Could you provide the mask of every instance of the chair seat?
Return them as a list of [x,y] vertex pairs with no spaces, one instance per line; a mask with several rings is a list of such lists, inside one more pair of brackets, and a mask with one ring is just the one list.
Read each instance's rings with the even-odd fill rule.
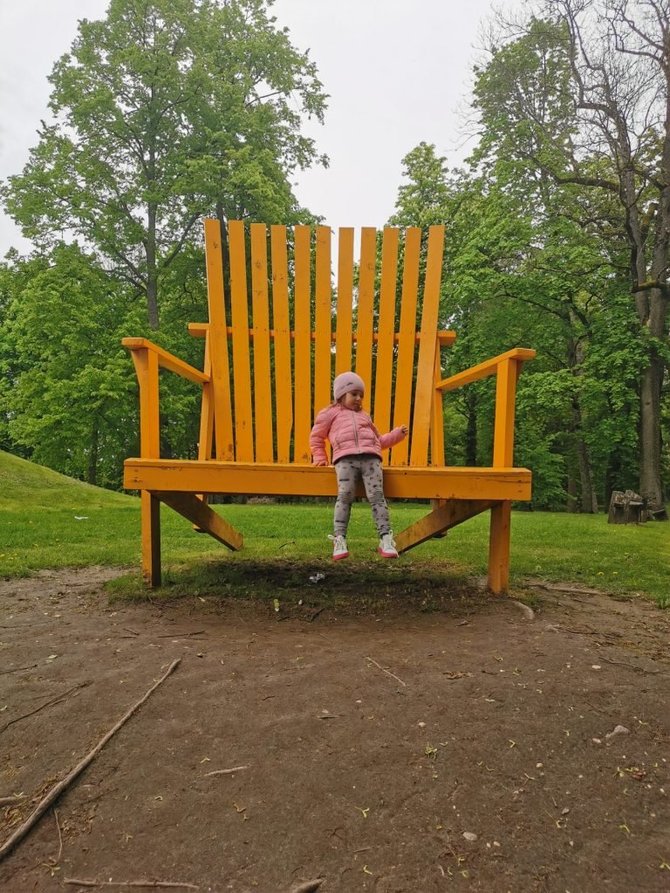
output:
[[[256,495],[336,496],[338,490],[333,467],[274,463],[246,463],[209,460],[144,459],[133,458],[125,461],[124,486],[129,489],[146,490],[156,494],[163,492],[219,493]],[[531,495],[531,471],[524,468],[461,467],[395,467],[384,467],[384,489],[387,497],[410,499],[528,500]]]

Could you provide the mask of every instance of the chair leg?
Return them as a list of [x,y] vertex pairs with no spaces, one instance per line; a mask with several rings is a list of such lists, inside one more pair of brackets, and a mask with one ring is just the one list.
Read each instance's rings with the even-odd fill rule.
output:
[[141,528],[142,550],[142,572],[146,584],[153,588],[161,586],[160,521],[160,500],[147,491],[141,491]]
[[489,553],[488,587],[495,594],[505,594],[508,589],[509,580],[510,548],[511,501],[502,501],[491,507]]

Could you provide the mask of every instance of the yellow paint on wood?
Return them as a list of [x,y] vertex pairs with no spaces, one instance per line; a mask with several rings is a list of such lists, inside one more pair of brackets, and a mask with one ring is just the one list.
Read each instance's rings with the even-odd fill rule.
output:
[[474,381],[479,380],[497,373],[499,365],[507,359],[526,361],[533,359],[536,355],[536,351],[525,348],[515,348],[440,381],[437,386],[444,391],[451,391]]
[[[217,220],[205,221],[209,321],[189,324],[190,334],[205,338],[203,372],[143,338],[123,339],[135,363],[140,393],[141,458],[125,462],[124,486],[142,493],[142,570],[150,585],[160,584],[160,504],[161,500],[233,549],[243,545],[238,532],[208,507],[202,494],[334,496],[337,488],[333,467],[311,467],[308,440],[314,410],[330,403],[333,362],[337,373],[353,366],[364,379],[377,426],[385,430],[400,423],[410,426],[410,440],[395,447],[384,473],[386,497],[431,500],[433,511],[396,537],[403,551],[491,507],[488,586],[497,593],[508,587],[511,501],[530,499],[532,475],[527,469],[513,468],[515,387],[522,364],[536,355],[530,348],[515,348],[463,372],[442,379],[440,349],[454,343],[455,333],[437,330],[444,227],[430,227],[424,282],[419,289],[421,230],[411,227],[404,233],[401,304],[396,310],[399,246],[399,230],[387,227],[381,238],[381,271],[377,281],[377,231],[363,228],[356,310],[357,328],[353,331],[353,229],[340,230],[335,327],[332,321],[330,229],[295,226],[290,252],[286,226],[271,226],[272,326],[270,317],[267,230],[263,224],[251,224],[251,302],[248,291],[245,225],[240,221],[229,223],[227,244]],[[497,375],[493,460],[491,468],[445,467],[442,393],[491,375]],[[163,367],[203,387],[197,460],[160,459],[159,371]],[[227,255],[230,262],[230,320],[226,308],[224,264]]]
[[494,504],[489,500],[457,500],[441,501],[431,512],[396,535],[395,540],[399,553],[405,552],[429,539],[439,535],[490,508]]
[[335,376],[352,369],[352,319],[353,297],[353,277],[354,263],[353,259],[354,241],[354,228],[340,228],[339,233],[336,329],[336,347]]
[[505,501],[494,506],[491,511],[489,545],[488,587],[495,594],[503,594],[507,592],[509,583],[509,574],[511,531],[511,502]]
[[160,457],[159,418],[159,395],[158,358],[155,351],[147,349],[133,349],[131,353],[137,376],[139,388],[140,420],[140,451],[142,458]]
[[[128,489],[172,492],[317,496],[332,496],[338,493],[334,468],[308,465],[267,463],[252,463],[187,460],[128,459],[125,463],[124,486]],[[390,467],[384,469],[385,494],[390,498],[528,500],[531,493],[531,472],[521,468],[500,469],[469,467],[434,468]]]
[[[214,402],[211,380],[203,384],[198,447],[198,459],[203,460],[211,459],[213,455]],[[205,341],[204,364],[204,371],[208,377],[211,376],[211,347],[209,334]]]
[[441,378],[441,354],[439,340],[436,340],[435,347],[434,374],[434,386],[432,394],[430,450],[430,465],[445,465],[445,443],[444,428],[443,395],[441,391],[437,389],[437,384]]
[[374,295],[376,262],[376,228],[364,227],[361,232],[361,250],[359,270],[355,371],[364,380],[366,387],[366,405],[370,406],[370,394],[372,387],[372,360]]
[[159,366],[175,373],[187,379],[199,384],[205,383],[209,380],[207,375],[189,364],[183,361],[147,339],[143,338],[123,338],[121,344],[131,352],[145,350],[155,354]]
[[407,228],[405,235],[403,274],[401,300],[394,408],[394,427],[404,424],[410,428],[410,436],[391,450],[391,465],[407,465],[412,434],[411,412],[412,392],[414,381],[414,361],[415,347],[418,340],[417,325],[417,305],[421,240],[421,230],[417,227]]
[[517,361],[509,359],[499,363],[496,384],[496,392],[495,415],[493,450],[493,467],[509,466],[513,464],[515,400],[517,376]]
[[254,223],[250,227],[253,328],[255,332],[253,343],[253,376],[255,455],[258,461],[266,462],[273,460],[273,416],[271,378],[270,343],[270,322],[268,296],[267,233],[265,225]]
[[245,224],[240,221],[230,221],[228,225],[230,258],[231,299],[233,332],[232,339],[234,397],[234,413],[235,458],[239,461],[254,461],[253,437],[249,329],[250,325],[248,301],[245,238]]
[[[395,311],[398,257],[399,232],[397,228],[386,227],[383,231],[382,242],[382,260],[378,328],[373,415],[375,424],[382,433],[387,432],[391,427],[391,404],[393,381],[393,358],[395,323]],[[388,463],[388,453],[384,461]]]
[[309,438],[312,422],[311,329],[311,231],[309,226],[296,226],[294,231],[295,285],[294,307],[295,324],[294,364],[296,385],[294,389],[295,409],[295,434],[294,461],[298,463],[310,463]]
[[428,456],[428,446],[434,387],[435,340],[437,329],[444,237],[444,226],[430,226],[429,231],[420,331],[421,335],[417,362],[416,385],[412,426],[412,440],[410,452],[410,466],[421,466],[426,464]]
[[277,461],[286,462],[290,460],[291,437],[293,425],[293,402],[291,348],[291,330],[289,312],[288,281],[288,262],[285,226],[271,226],[272,301],[275,372],[274,376],[275,390],[277,448]]
[[140,495],[141,517],[141,540],[142,572],[145,583],[151,587],[157,587],[161,585],[161,553],[160,530],[160,502],[155,496],[143,490]]
[[332,355],[331,350],[331,238],[330,227],[317,225],[316,229],[315,306],[315,331],[316,335],[314,369],[314,415],[331,402]]
[[234,446],[229,355],[227,335],[227,320],[224,287],[223,252],[221,227],[218,220],[208,219],[204,223],[206,260],[209,325],[212,389],[213,394],[216,456],[218,460],[231,460],[234,456]]
[[188,493],[161,492],[158,495],[163,502],[193,523],[200,531],[205,532],[232,550],[240,550],[243,546],[243,537],[232,525],[215,512],[205,503]]

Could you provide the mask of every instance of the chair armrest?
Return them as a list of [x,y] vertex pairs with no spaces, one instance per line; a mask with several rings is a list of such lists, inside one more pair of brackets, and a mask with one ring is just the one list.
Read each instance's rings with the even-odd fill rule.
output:
[[160,458],[159,375],[160,367],[165,368],[204,387],[210,383],[210,377],[171,354],[147,339],[141,338],[124,338],[121,343],[131,353],[137,376],[139,388],[140,416],[140,450],[142,458]]
[[135,338],[129,337],[122,339],[122,345],[131,352],[136,351],[150,351],[156,355],[159,366],[167,369],[187,379],[199,384],[210,382],[210,377],[204,373],[173,355],[154,343],[144,338]]
[[522,362],[533,359],[536,355],[536,350],[524,348],[515,348],[461,372],[442,380],[435,385],[438,390],[447,391],[453,390],[472,382],[497,373],[501,363],[512,360]]
[[441,381],[436,384],[436,389],[442,391],[450,391],[469,383],[496,374],[496,388],[493,451],[493,467],[513,467],[515,411],[516,387],[518,376],[523,362],[534,358],[536,353],[533,349],[515,348]]

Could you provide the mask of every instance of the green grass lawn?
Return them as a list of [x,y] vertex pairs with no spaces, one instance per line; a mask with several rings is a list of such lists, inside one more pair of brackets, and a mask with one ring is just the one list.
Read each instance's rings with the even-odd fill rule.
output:
[[[92,487],[0,451],[0,577],[21,576],[46,568],[118,565],[140,568],[139,499]],[[608,525],[606,515],[595,516],[517,511],[512,516],[512,587],[522,587],[528,578],[575,583],[620,595],[638,594],[655,599],[660,606],[670,606],[670,525],[661,522],[637,525]],[[163,506],[162,547],[164,569],[177,576],[190,565],[211,561],[254,562],[279,559],[329,562],[332,506],[324,502],[295,505],[229,505],[216,507],[245,537],[245,550],[234,555],[210,537],[195,533],[188,522]],[[429,541],[391,564],[419,572],[438,566],[442,572],[457,575],[484,575],[487,562],[488,517],[484,514],[450,531],[446,538]],[[348,538],[353,563],[374,558],[376,539],[367,503],[354,505]],[[426,505],[391,504],[393,525],[397,531],[426,513]]]

